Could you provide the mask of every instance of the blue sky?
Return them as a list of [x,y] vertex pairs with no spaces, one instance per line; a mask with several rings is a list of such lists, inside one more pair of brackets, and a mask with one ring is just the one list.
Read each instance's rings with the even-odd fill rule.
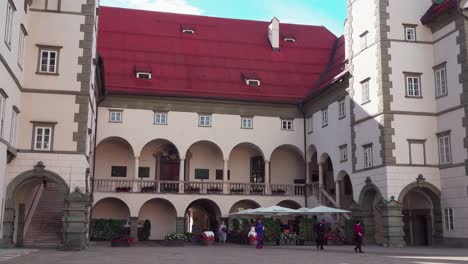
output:
[[133,8],[140,9],[180,13],[232,18],[247,19],[269,21],[274,15],[284,23],[290,23],[314,25],[325,25],[329,30],[338,35],[342,35],[344,28],[344,21],[346,17],[346,0],[101,0],[101,5]]

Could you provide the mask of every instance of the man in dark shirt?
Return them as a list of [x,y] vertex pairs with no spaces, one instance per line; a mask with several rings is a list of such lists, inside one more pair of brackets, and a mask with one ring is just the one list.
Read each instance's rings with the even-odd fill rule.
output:
[[320,222],[317,224],[315,229],[317,237],[316,238],[316,243],[317,249],[323,250],[325,248],[323,248],[325,237],[325,224],[326,224],[324,219],[322,219],[321,222]]

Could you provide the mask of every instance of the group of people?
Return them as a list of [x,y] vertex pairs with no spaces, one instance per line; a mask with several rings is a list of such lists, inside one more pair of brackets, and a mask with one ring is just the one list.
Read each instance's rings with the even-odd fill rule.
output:
[[[316,232],[316,246],[318,250],[323,250],[326,239],[326,223],[324,219],[322,219],[316,226],[315,230]],[[356,222],[353,229],[354,231],[354,238],[355,246],[354,251],[357,253],[363,253],[362,249],[362,245],[364,233],[364,231],[361,225],[360,221],[356,221]]]

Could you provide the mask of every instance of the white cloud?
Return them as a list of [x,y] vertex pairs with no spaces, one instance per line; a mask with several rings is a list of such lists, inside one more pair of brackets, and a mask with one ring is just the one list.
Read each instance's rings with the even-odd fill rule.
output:
[[101,5],[107,6],[122,7],[136,9],[158,11],[175,13],[188,14],[200,15],[203,13],[202,10],[195,6],[191,5],[185,0],[101,0]]

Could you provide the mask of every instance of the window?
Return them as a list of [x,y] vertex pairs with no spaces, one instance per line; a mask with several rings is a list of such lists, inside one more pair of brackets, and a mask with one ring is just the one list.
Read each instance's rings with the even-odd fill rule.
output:
[[306,123],[307,129],[307,133],[312,133],[313,131],[313,116],[312,116],[308,118],[307,117]]
[[370,101],[369,88],[369,80],[370,80],[369,78],[361,82],[361,86],[362,92],[361,99],[362,97],[361,102],[362,104],[366,103]]
[[139,167],[138,176],[140,178],[149,178],[150,176],[150,168],[148,167]]
[[346,117],[346,111],[345,100],[343,99],[338,102],[339,110],[339,119]]
[[155,124],[158,125],[166,125],[167,123],[167,114],[165,113],[155,113],[154,120]]
[[281,120],[282,128],[282,130],[289,130],[289,131],[293,130],[293,121],[291,120]]
[[16,8],[12,0],[8,0],[10,1],[7,1],[6,15],[6,22],[5,31],[4,40],[6,44],[9,49],[11,48],[12,31],[13,21],[13,17],[14,13],[16,10]]
[[416,41],[416,25],[406,25],[404,26],[405,34],[405,40],[410,41]]
[[[221,169],[217,169],[216,172],[216,180],[223,180],[223,170]],[[227,173],[227,179],[229,182],[230,178],[230,170],[228,170]]]
[[25,42],[25,38],[27,35],[26,29],[25,28],[23,24],[21,24],[21,28],[19,36],[18,51],[18,55],[17,62],[21,69],[23,67],[24,49]]
[[241,119],[241,128],[246,129],[252,129],[253,127],[253,118],[244,117],[242,118]]
[[46,151],[50,151],[51,150],[52,136],[52,127],[35,127],[35,135],[34,150]]
[[15,146],[16,137],[16,133],[17,127],[19,110],[18,109],[16,106],[13,106],[12,116],[11,120],[10,135],[10,139],[9,143],[14,146]]
[[118,123],[122,122],[122,111],[120,110],[110,110],[109,115],[109,122],[114,122]]
[[248,79],[245,80],[247,85],[250,86],[260,86],[260,80]]
[[327,109],[323,109],[322,112],[322,127],[324,127],[328,125],[328,109],[326,108]]
[[211,116],[209,115],[200,115],[199,118],[199,126],[202,127],[211,127]]
[[348,160],[347,151],[347,145],[343,145],[339,147],[340,153],[340,162],[344,162]]
[[0,89],[0,137],[4,136],[3,135],[4,122],[5,108],[7,95],[4,93],[3,89]]
[[438,134],[439,154],[439,162],[441,165],[446,164],[450,164],[451,162],[451,155],[450,136],[450,131],[446,131],[448,132],[443,132]]
[[127,175],[127,167],[125,166],[112,166],[111,169],[111,177],[126,177]]
[[445,226],[446,230],[454,230],[454,219],[453,208],[445,208],[444,210]]
[[293,43],[297,42],[296,41],[296,39],[291,37],[286,37],[282,39],[286,42]]
[[136,74],[136,78],[139,79],[145,79],[150,80],[152,78],[152,74],[148,72],[137,72]]
[[406,96],[409,97],[421,97],[421,87],[420,76],[416,76],[415,75],[411,76],[406,76]]
[[448,94],[447,83],[447,76],[445,62],[442,66],[436,67],[434,72],[435,76],[436,96],[436,97],[440,97],[444,96]]
[[58,52],[57,50],[51,50],[41,49],[40,52],[40,60],[39,73],[46,73],[53,74],[57,73]]
[[194,34],[195,32],[195,30],[186,28],[184,29],[182,29],[182,33],[187,34]]
[[360,35],[360,49],[363,50],[368,47],[368,31],[366,31]]
[[195,179],[206,180],[210,179],[209,178],[209,169],[195,169]]
[[366,145],[368,146],[364,146],[364,168],[372,168],[373,166],[373,160],[372,145]]

